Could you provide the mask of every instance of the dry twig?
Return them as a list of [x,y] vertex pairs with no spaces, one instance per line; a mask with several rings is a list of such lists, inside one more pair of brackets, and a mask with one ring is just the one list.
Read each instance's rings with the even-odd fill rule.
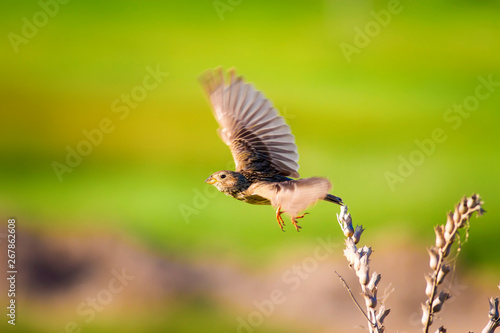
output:
[[[451,247],[459,234],[459,230],[465,227],[468,223],[472,214],[476,211],[480,216],[484,211],[481,206],[483,203],[479,195],[475,194],[468,198],[464,197],[455,207],[454,212],[448,213],[447,221],[445,225],[439,225],[435,227],[436,240],[435,245],[428,249],[430,260],[429,265],[433,272],[425,277],[427,283],[425,292],[429,299],[422,306],[423,315],[421,320],[424,327],[424,332],[428,333],[430,327],[433,321],[434,314],[440,311],[443,305],[451,296],[447,293],[443,291],[437,294],[438,285],[442,283],[446,275],[451,271],[451,267],[445,262],[445,258],[450,254]],[[437,331],[445,331],[444,326]]]
[[356,246],[360,239],[361,235],[364,230],[362,226],[357,226],[353,228],[351,215],[347,211],[347,206],[342,206],[340,214],[336,214],[340,226],[346,238],[346,246],[344,254],[348,261],[350,267],[354,269],[359,280],[364,298],[367,311],[365,313],[361,308],[344,280],[340,277],[348,291],[360,310],[367,319],[369,324],[370,332],[380,333],[385,331],[383,323],[390,310],[386,309],[384,305],[380,306],[377,312],[377,296],[378,284],[382,276],[374,272],[370,279],[369,268],[369,258],[372,252],[371,248],[365,246],[359,249]]
[[[490,306],[490,309],[488,314],[490,319],[488,323],[484,329],[483,329],[482,333],[490,333],[494,332],[496,328],[500,326],[499,304],[499,298],[490,298],[489,302]],[[500,286],[499,284],[499,288],[500,290]]]

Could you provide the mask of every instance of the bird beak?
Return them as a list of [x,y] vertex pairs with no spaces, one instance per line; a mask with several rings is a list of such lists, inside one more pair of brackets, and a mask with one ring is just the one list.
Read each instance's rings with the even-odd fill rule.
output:
[[217,182],[217,180],[211,176],[209,176],[205,181],[205,183],[210,184],[215,184],[213,183]]

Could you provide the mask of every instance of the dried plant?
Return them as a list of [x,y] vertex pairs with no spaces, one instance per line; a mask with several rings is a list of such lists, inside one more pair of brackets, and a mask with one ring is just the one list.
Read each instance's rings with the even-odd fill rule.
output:
[[[448,258],[455,240],[458,244],[457,254],[461,247],[459,230],[464,229],[467,237],[470,219],[475,211],[479,217],[485,212],[482,207],[483,203],[479,195],[473,194],[470,198],[465,197],[456,205],[454,211],[447,214],[447,222],[443,225],[439,225],[434,228],[436,238],[435,245],[428,249],[430,260],[429,265],[432,271],[425,278],[427,282],[425,292],[428,298],[426,302],[422,304],[423,315],[421,320],[424,327],[423,332],[428,333],[433,321],[434,315],[440,311],[447,300],[451,297],[449,293],[442,290],[438,293],[438,286],[442,284],[446,276],[452,269]],[[338,276],[358,308],[368,321],[370,332],[385,332],[384,321],[390,310],[383,305],[377,308],[378,302],[377,295],[378,285],[381,279],[381,274],[374,273],[370,276],[369,264],[372,251],[371,247],[364,246],[358,249],[357,245],[364,230],[362,226],[353,227],[352,218],[346,206],[342,206],[340,214],[337,214],[337,219],[345,237],[345,245],[344,254],[350,266],[355,272],[361,286],[363,297],[365,301],[366,311],[360,306],[346,282],[336,271]],[[490,298],[489,321],[482,333],[492,333],[500,326],[499,303],[499,298]],[[442,326],[435,331],[439,333],[448,331]]]
[[[490,298],[489,301],[490,309],[488,314],[489,316],[489,321],[485,328],[483,329],[482,333],[490,333],[494,332],[496,328],[500,326],[499,304],[499,298]],[[500,286],[499,284],[499,288],[500,290]]]
[[359,249],[356,246],[364,230],[362,226],[358,226],[354,229],[352,223],[352,219],[347,207],[342,205],[340,214],[337,214],[337,219],[346,239],[345,241],[346,247],[344,250],[344,254],[347,259],[350,267],[354,269],[358,278],[362,291],[365,302],[366,312],[364,311],[356,300],[345,280],[339,274],[339,277],[359,309],[368,321],[370,332],[384,332],[385,328],[383,324],[386,317],[390,311],[383,305],[377,308],[378,301],[377,294],[378,285],[381,279],[381,274],[373,273],[370,278],[369,267],[370,257],[372,253],[371,248],[366,246]]
[[447,216],[447,221],[445,225],[439,225],[435,227],[436,240],[435,245],[428,250],[430,261],[429,265],[432,271],[430,274],[425,277],[426,281],[426,287],[425,292],[428,298],[426,302],[422,304],[423,315],[421,320],[424,327],[424,332],[427,333],[433,321],[434,314],[440,311],[443,305],[451,296],[442,290],[437,294],[438,287],[443,281],[446,275],[451,271],[451,267],[444,261],[449,255],[452,246],[459,235],[459,230],[467,226],[473,213],[476,212],[480,215],[485,211],[481,208],[483,203],[479,195],[475,194],[468,198],[464,197],[455,207],[454,212],[449,212]]

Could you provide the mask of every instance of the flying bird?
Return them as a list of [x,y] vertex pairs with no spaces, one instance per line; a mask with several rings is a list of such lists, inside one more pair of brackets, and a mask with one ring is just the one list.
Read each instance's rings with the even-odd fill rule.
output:
[[204,182],[213,185],[222,193],[248,203],[259,205],[272,205],[276,210],[276,220],[283,231],[284,221],[281,215],[285,213],[291,216],[291,220],[297,231],[301,228],[297,223],[297,219],[303,218],[305,214],[298,215],[308,207],[321,200],[343,205],[342,199],[328,193],[332,186],[328,179],[316,177],[312,178],[294,179],[299,177],[298,155],[294,137],[291,133],[290,128],[265,96],[250,84],[244,82],[241,76],[236,77],[234,70],[230,70],[227,80],[222,69],[208,71],[199,79],[208,96],[215,117],[220,126],[218,133],[224,143],[229,146],[237,171],[224,170],[213,173]]

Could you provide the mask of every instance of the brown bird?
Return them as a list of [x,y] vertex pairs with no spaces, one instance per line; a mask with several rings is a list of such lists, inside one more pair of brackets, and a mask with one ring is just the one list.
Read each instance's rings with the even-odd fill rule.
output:
[[221,192],[247,203],[261,205],[271,205],[276,208],[276,218],[282,231],[284,224],[281,214],[286,213],[291,216],[291,220],[297,231],[301,228],[296,220],[305,216],[298,214],[319,200],[323,200],[343,205],[342,199],[328,193],[332,185],[327,178],[316,178],[293,179],[288,177],[298,178],[298,155],[294,137],[285,121],[264,95],[250,84],[244,82],[242,77],[235,77],[234,71],[230,71],[229,83],[225,81],[223,70],[219,68],[214,71],[207,71],[200,80],[208,95],[214,115],[220,126],[218,132],[221,138],[230,148],[236,167],[236,172],[225,170],[214,173],[204,181],[213,185]]

